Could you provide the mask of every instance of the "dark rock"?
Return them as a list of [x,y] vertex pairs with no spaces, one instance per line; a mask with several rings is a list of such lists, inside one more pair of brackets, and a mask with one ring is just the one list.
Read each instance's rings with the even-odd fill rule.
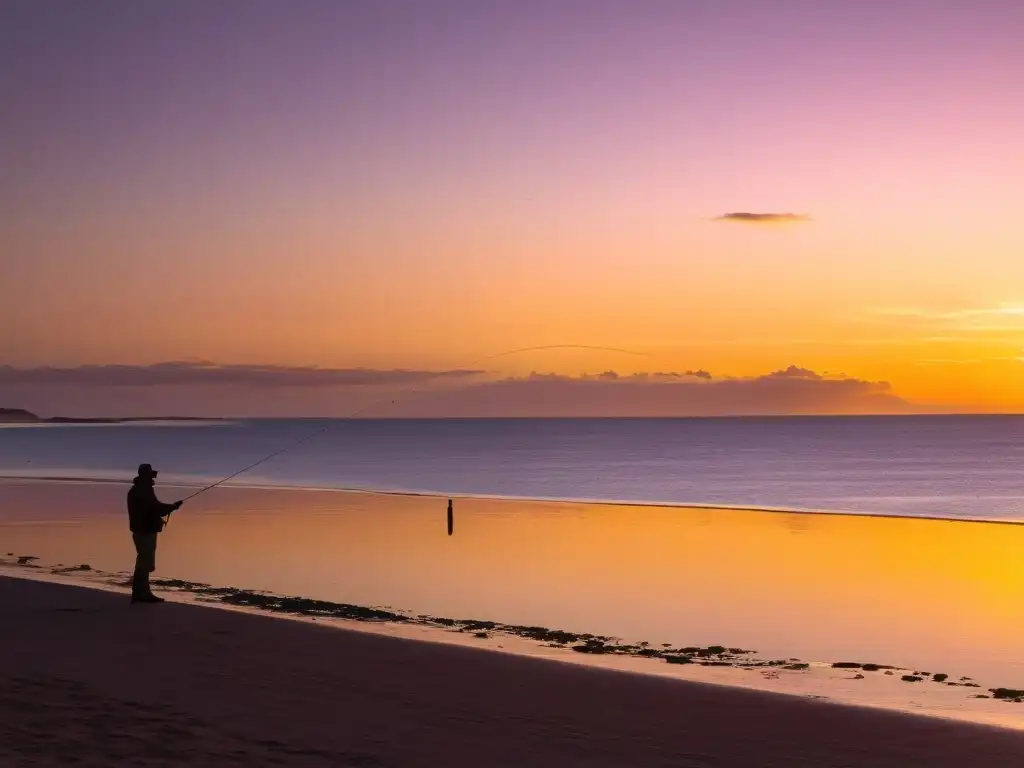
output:
[[692,657],[688,655],[665,655],[664,658],[667,663],[672,664],[688,664],[693,663]]
[[861,663],[851,662],[834,662],[832,665],[833,668],[838,668],[859,669],[863,666]]
[[489,635],[485,632],[478,632],[474,633],[474,638],[485,639],[489,637]]
[[[717,645],[715,646],[710,646],[706,648],[699,648],[695,649],[696,655],[704,657],[722,655],[726,653],[726,647]],[[684,649],[685,652],[692,652],[688,649]]]
[[[300,597],[284,597],[243,590],[230,590],[226,593],[221,592],[219,596],[221,601],[229,604],[262,609],[275,612],[309,616],[315,615],[328,616],[335,618],[364,621],[407,622],[407,618],[395,613],[368,607],[337,603]],[[443,625],[450,626],[447,622],[452,620],[437,620]]]
[[1015,699],[1024,697],[1024,690],[1004,688],[997,688],[993,689],[989,689],[995,699]]
[[458,620],[454,623],[461,625],[467,631],[487,631],[494,630],[497,626],[496,622],[488,621],[466,620]]
[[557,630],[553,630],[543,627],[533,627],[511,626],[504,629],[518,636],[539,641],[565,643],[576,642],[583,638],[583,636],[573,633]]
[[781,667],[786,670],[805,670],[809,669],[809,663],[792,663]]
[[93,570],[88,564],[81,564],[76,566],[71,566],[62,568],[60,567],[50,569],[53,574],[61,573],[84,572]]
[[590,654],[605,654],[613,652],[613,649],[601,643],[592,641],[588,641],[587,644],[571,646],[573,651]]
[[933,675],[933,681],[940,683],[944,682],[948,679],[948,675],[943,673],[937,673]]
[[919,682],[923,680],[923,677],[916,675],[905,675],[900,679],[905,682]]
[[[229,587],[213,587],[209,585],[173,579],[157,579],[152,582],[155,587],[191,592],[203,598],[210,598],[228,604],[286,614],[308,616],[326,616],[343,619],[363,621],[385,621],[399,623],[409,622],[409,618],[394,612],[374,608],[299,597],[281,596]],[[424,622],[455,623],[451,620],[443,620],[421,617]]]
[[31,565],[33,561],[39,560],[39,558],[35,556],[29,556],[19,556],[17,559],[17,565]]

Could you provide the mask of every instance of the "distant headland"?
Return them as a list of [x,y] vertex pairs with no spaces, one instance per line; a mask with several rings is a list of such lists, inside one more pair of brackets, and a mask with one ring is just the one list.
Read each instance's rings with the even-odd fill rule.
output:
[[126,417],[120,418],[108,417],[98,418],[54,417],[44,418],[24,409],[10,408],[0,408],[0,423],[44,424],[51,423],[71,424],[82,423],[114,424],[121,423],[159,421],[210,421],[215,419],[195,417],[158,417],[154,416],[140,417]]

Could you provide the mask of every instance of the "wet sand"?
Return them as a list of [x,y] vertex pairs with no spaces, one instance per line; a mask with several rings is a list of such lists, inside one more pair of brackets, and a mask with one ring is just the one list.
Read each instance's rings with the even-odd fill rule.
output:
[[20,579],[0,578],[0,765],[185,765],[521,766],[910,766],[998,766],[1024,761],[1024,733],[752,691],[609,671],[433,643],[418,642],[190,605],[131,606],[122,594]]

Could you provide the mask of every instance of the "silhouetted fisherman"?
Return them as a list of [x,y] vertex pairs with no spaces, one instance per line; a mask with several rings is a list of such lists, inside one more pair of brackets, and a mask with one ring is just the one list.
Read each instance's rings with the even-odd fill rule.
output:
[[157,597],[152,593],[149,582],[149,574],[155,570],[155,557],[158,534],[163,530],[166,516],[182,506],[182,500],[172,504],[162,503],[156,497],[154,487],[158,472],[148,463],[140,465],[132,486],[127,495],[127,502],[131,532],[137,556],[132,582],[132,602],[153,603],[164,602],[163,598]]

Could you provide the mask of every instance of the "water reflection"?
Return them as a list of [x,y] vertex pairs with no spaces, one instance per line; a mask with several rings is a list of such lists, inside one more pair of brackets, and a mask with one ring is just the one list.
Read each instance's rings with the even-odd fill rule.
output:
[[[364,605],[388,606],[436,615],[538,625],[660,643],[741,646],[771,657],[869,661],[989,679],[995,684],[1024,687],[1024,612],[1024,574],[1017,564],[1024,547],[1024,527],[954,522],[712,510],[456,499],[460,535],[449,537],[440,522],[447,508],[445,498],[230,488],[212,491],[179,512],[160,542],[158,575]],[[134,557],[123,508],[126,485],[0,483],[0,551],[36,555],[51,563],[86,564],[105,570],[127,571]]]
[[815,521],[821,516],[818,515],[793,513],[791,514],[785,514],[781,515],[782,521],[789,530],[795,534],[800,534],[811,531]]

